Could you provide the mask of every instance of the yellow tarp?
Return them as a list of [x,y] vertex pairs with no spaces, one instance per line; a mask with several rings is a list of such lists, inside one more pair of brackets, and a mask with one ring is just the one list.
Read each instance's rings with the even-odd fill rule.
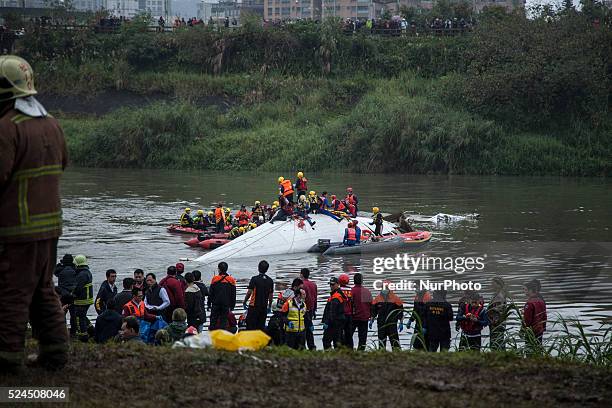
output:
[[215,330],[210,333],[210,337],[213,347],[217,349],[230,351],[247,350],[255,351],[267,346],[271,338],[261,330],[240,331],[236,335],[224,330]]

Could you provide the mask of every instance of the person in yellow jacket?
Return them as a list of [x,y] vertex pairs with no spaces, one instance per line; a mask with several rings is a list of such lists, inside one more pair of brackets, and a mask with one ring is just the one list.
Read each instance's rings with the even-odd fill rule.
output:
[[285,341],[287,346],[294,349],[305,349],[306,333],[307,328],[305,322],[305,316],[307,309],[304,297],[304,292],[296,281],[301,281],[297,278],[292,285],[293,291],[293,296],[282,306],[281,313],[283,314],[285,322]]
[[2,280],[0,287],[0,372],[17,372],[23,364],[26,329],[29,320],[39,348],[37,364],[48,369],[60,369],[66,364],[68,356],[68,334],[66,329],[65,316],[54,288],[53,275],[57,252],[57,243],[62,231],[62,218],[60,192],[60,178],[68,161],[66,145],[63,132],[59,124],[35,98],[34,73],[28,62],[18,56],[2,55],[0,59],[0,273]]
[[190,215],[191,208],[185,208],[183,213],[181,214],[180,219],[180,225],[184,227],[189,227],[193,226],[193,220]]

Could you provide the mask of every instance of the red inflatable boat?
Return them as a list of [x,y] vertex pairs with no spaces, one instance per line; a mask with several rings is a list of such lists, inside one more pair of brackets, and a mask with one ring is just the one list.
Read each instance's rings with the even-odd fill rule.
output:
[[229,234],[225,233],[216,233],[208,234],[210,233],[205,233],[201,236],[195,237],[185,242],[185,244],[191,247],[195,247],[200,246],[200,243],[211,239],[227,239]]

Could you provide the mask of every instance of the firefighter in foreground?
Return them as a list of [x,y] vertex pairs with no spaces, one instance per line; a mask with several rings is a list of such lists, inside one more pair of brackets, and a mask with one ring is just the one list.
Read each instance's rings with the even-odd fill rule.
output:
[[2,328],[0,335],[0,370],[14,372],[22,367],[26,328],[29,319],[39,346],[39,354],[35,363],[47,369],[60,369],[67,363],[68,337],[63,311],[53,285],[53,270],[56,262],[57,242],[62,230],[61,206],[59,188],[61,175],[67,164],[67,153],[63,132],[58,123],[33,96],[37,93],[34,84],[33,72],[28,62],[16,56],[0,56],[0,215],[0,313]]

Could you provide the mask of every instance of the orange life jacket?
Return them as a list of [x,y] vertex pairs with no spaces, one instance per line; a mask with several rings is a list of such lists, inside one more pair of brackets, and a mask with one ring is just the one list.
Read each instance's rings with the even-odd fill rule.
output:
[[347,240],[352,241],[356,241],[356,229],[354,228],[347,228],[346,231],[348,232],[347,235]]
[[217,223],[225,219],[223,208],[216,208],[215,211],[214,216],[215,214],[215,219]]
[[134,316],[138,318],[143,318],[145,314],[145,305],[144,301],[141,301],[139,306],[138,307],[134,304],[132,300],[130,300],[126,305],[129,311],[129,316]]
[[332,208],[334,208],[334,210],[341,211],[345,210],[346,208],[346,207],[342,201],[337,199],[334,199],[332,203]]
[[238,211],[236,214],[236,218],[238,219],[239,223],[240,226],[244,226],[248,224],[249,222],[250,217],[248,212],[246,211]]
[[354,195],[347,195],[345,199],[346,202],[352,205],[355,205],[357,202]]
[[282,189],[282,193],[284,197],[287,197],[293,195],[293,193],[294,193],[292,184],[290,180],[284,180],[281,184]]
[[344,297],[337,291],[336,291],[328,298],[327,302],[329,303],[333,301],[335,299],[339,300],[340,303],[344,303]]

